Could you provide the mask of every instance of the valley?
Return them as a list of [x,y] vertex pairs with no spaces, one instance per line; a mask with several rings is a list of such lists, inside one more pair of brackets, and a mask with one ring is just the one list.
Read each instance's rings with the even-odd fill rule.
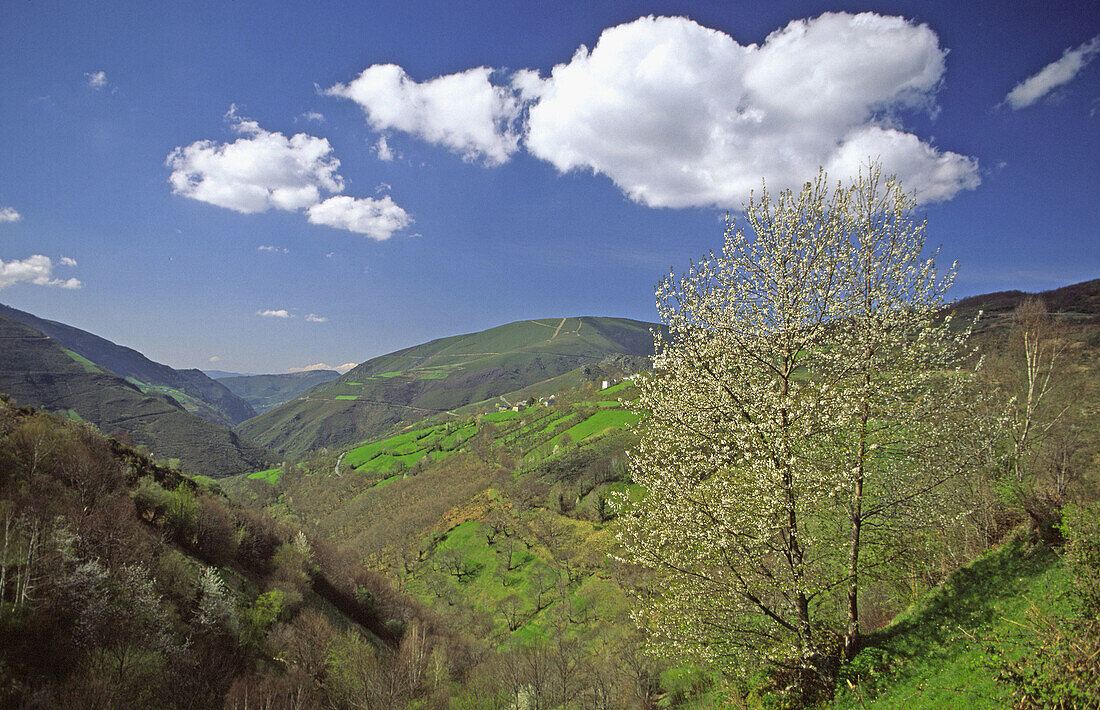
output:
[[[418,632],[438,663],[463,664],[463,670],[395,687],[382,703],[446,697],[451,707],[480,696],[484,707],[503,707],[532,691],[556,705],[572,695],[593,706],[669,707],[773,706],[767,678],[734,678],[666,654],[652,655],[630,612],[652,583],[652,572],[623,559],[619,516],[647,492],[633,479],[629,456],[645,433],[648,412],[638,409],[639,385],[652,371],[652,323],[588,317],[518,322],[480,333],[444,338],[369,360],[341,376],[331,372],[230,377],[239,397],[284,397],[288,401],[242,423],[238,434],[188,412],[183,390],[123,377],[21,322],[1,318],[0,388],[16,402],[58,412],[62,429],[84,422],[148,448],[162,463],[127,458],[145,474],[129,479],[138,523],[169,532],[188,557],[193,589],[207,569],[219,569],[220,586],[250,625],[249,653],[288,658],[323,613],[332,674],[357,653],[356,632],[376,645],[404,648]],[[1060,600],[1076,585],[1068,567],[1008,509],[991,500],[957,529],[921,532],[907,547],[905,584],[878,584],[866,601],[870,634],[828,707],[902,707],[918,698],[926,707],[997,708],[1010,701],[1011,690],[995,679],[1025,655],[1001,655],[997,645],[1038,643],[1037,619],[1068,612]],[[1069,455],[1083,467],[1076,486],[1096,485],[1097,431],[1085,413],[1095,411],[1099,280],[1044,293],[1071,343],[1065,351],[1077,376],[1080,443]],[[998,378],[1013,327],[1013,315],[1026,293],[973,298],[955,305],[958,319],[985,312],[974,333]],[[232,538],[240,555],[250,515],[262,516],[283,546],[268,567],[231,559],[217,546]],[[402,652],[378,656],[371,674],[401,674],[409,670]],[[334,674],[310,691],[331,699],[346,691]],[[8,443],[30,415],[8,412]],[[335,560],[360,581],[339,581]],[[279,607],[269,617],[255,616],[277,598]],[[283,676],[271,669],[256,671],[270,683]],[[215,459],[233,449],[253,458]],[[290,550],[312,548],[307,558]],[[203,504],[177,502],[190,495]]]

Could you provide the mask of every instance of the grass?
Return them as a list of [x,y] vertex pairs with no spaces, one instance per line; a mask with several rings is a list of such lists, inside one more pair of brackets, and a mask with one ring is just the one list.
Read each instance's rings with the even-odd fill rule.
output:
[[609,387],[605,389],[601,390],[601,394],[610,394],[622,391],[623,390],[634,385],[634,381],[625,381],[618,384]]
[[248,474],[247,479],[261,480],[273,485],[277,484],[282,478],[283,472],[281,466]]
[[[537,576],[541,574],[547,587],[555,573],[545,550],[538,546],[528,550],[518,539],[514,542],[512,567],[509,571],[503,548],[507,538],[499,535],[494,545],[489,545],[485,535],[485,524],[475,520],[461,523],[445,533],[433,552],[433,559],[439,560],[451,550],[459,553],[471,573],[461,580],[445,574],[445,583],[458,592],[467,603],[489,616],[497,631],[507,632],[507,623],[499,608],[501,601],[514,594],[523,599],[522,624],[510,634],[514,640],[523,643],[546,638],[554,606],[561,604],[561,594],[555,589],[543,589],[543,610],[537,610],[538,588]],[[625,612],[627,602],[620,587],[596,574],[591,574],[569,586],[565,602],[574,606],[588,606],[595,617],[606,618]],[[568,521],[582,540],[591,541],[600,534],[589,524],[577,521]],[[415,578],[413,587],[425,601],[430,603],[436,596]]]
[[396,465],[413,466],[427,455],[434,461],[438,461],[462,447],[468,439],[476,433],[476,425],[472,422],[456,427],[452,425],[440,425],[410,430],[394,436],[362,445],[349,450],[345,456],[344,463],[360,472],[384,472]]
[[337,395],[333,398],[336,400],[347,401],[353,401],[359,399],[359,395]]
[[997,665],[1013,645],[1004,643],[1004,638],[1019,638],[1029,609],[1051,611],[1063,604],[1071,578],[1054,553],[1044,546],[1032,546],[1018,533],[1001,547],[953,573],[943,585],[926,596],[882,630],[869,636],[867,647],[851,662],[834,709],[931,707],[970,710],[1011,706],[1009,690],[996,681]]
[[553,443],[560,443],[562,437],[567,435],[576,443],[613,429],[621,429],[635,424],[642,419],[640,415],[624,410],[609,410],[599,411],[568,429],[554,438]]
[[79,354],[69,349],[62,346],[58,347],[76,362],[80,364],[84,368],[85,372],[92,373],[102,373],[103,369],[91,361]]

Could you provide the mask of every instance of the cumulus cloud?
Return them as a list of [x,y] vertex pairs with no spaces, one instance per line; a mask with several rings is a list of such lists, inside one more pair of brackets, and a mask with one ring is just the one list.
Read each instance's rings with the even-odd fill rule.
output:
[[399,206],[387,195],[379,199],[371,198],[354,198],[344,195],[340,195],[328,199],[309,208],[307,212],[309,222],[359,233],[377,240],[384,240],[410,224],[412,220],[404,209]]
[[9,206],[0,208],[0,223],[16,222],[21,220],[22,218],[21,214],[13,208]]
[[491,82],[492,68],[479,67],[418,83],[409,77],[402,67],[391,64],[370,66],[348,84],[337,84],[324,91],[329,95],[351,99],[362,108],[370,125],[376,130],[400,130],[444,146],[469,161],[480,160],[489,165],[497,165],[507,161],[518,148],[520,135],[516,122],[522,107],[520,98],[511,86],[496,86]]
[[329,318],[310,313],[305,316],[305,320],[308,322],[321,323],[328,322]]
[[[49,286],[67,289],[77,289],[82,287],[83,283],[75,278],[62,279],[54,277],[52,260],[46,256],[37,254],[22,260],[14,260],[6,262],[0,259],[0,290],[21,282],[25,282],[42,286]],[[75,266],[77,262],[64,256],[60,261],[61,266]]]
[[1016,85],[1006,96],[1005,101],[1014,111],[1030,106],[1055,89],[1073,80],[1077,75],[1100,51],[1100,34],[1087,42],[1075,48],[1067,48],[1060,59],[1047,65],[1037,73]]
[[378,139],[373,149],[377,158],[382,161],[389,162],[400,156],[396,154],[394,150],[389,146],[388,141],[385,135],[381,135]]
[[334,370],[342,374],[357,366],[358,363],[347,363],[337,366],[333,366],[320,362],[308,366],[291,368],[289,370],[290,373],[322,370]]
[[[275,209],[290,211],[306,210],[310,222],[364,234],[378,240],[386,239],[413,221],[390,197],[360,199],[339,195],[322,200],[322,192],[332,193],[344,190],[344,181],[337,171],[340,164],[327,139],[300,133],[288,138],[281,133],[265,131],[256,121],[239,116],[234,104],[226,114],[234,130],[243,136],[232,143],[216,143],[210,140],[197,141],[185,147],[177,147],[167,157],[166,164],[172,171],[169,179],[173,193],[247,214]],[[258,250],[287,253],[286,249],[264,244]]]
[[104,71],[97,71],[84,74],[88,86],[98,91],[108,86],[108,82],[107,77]]
[[321,191],[337,192],[343,189],[343,181],[337,172],[339,164],[327,139],[300,133],[288,138],[281,133],[264,131],[256,122],[238,117],[233,106],[227,115],[234,128],[242,137],[230,144],[218,144],[209,140],[197,141],[185,147],[176,147],[165,162],[173,170],[168,180],[176,194],[248,214],[266,211],[272,208],[292,211],[308,207],[320,201]]
[[301,115],[308,121],[317,122],[319,123],[324,122],[325,118],[323,114],[318,112],[310,111]]
[[[793,21],[758,44],[741,45],[728,35],[681,17],[646,17],[604,30],[593,48],[581,46],[569,61],[555,66],[546,79],[527,69],[505,76],[482,67],[416,84],[396,65],[374,65],[349,84],[333,86],[327,93],[357,101],[375,130],[402,130],[465,155],[482,156],[487,164],[504,163],[517,149],[519,135],[529,153],[554,165],[559,171],[588,170],[609,177],[631,200],[654,207],[716,206],[737,209],[765,179],[770,189],[797,188],[825,166],[838,181],[850,178],[870,160],[878,160],[924,203],[950,199],[960,190],[976,188],[980,180],[976,159],[938,148],[901,128],[899,114],[916,109],[936,113],[934,95],[943,80],[945,51],[929,26],[878,14],[827,13],[814,19]],[[425,88],[453,84],[466,89],[452,92],[446,103],[424,99]]]
[[267,309],[257,311],[257,315],[264,317],[286,319],[288,319],[292,317],[286,309]]
[[265,252],[286,254],[290,251],[286,248],[273,245],[261,245],[257,247],[257,251]]

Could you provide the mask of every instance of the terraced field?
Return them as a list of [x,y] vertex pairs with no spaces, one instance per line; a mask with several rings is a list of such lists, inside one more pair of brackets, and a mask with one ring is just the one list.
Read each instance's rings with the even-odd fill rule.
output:
[[512,393],[521,393],[523,398],[552,394],[564,386],[578,386],[585,383],[583,369],[610,358],[647,358],[652,352],[652,324],[624,319],[583,317],[521,321],[481,332],[440,339],[366,361],[344,375],[242,425],[242,433],[286,455],[301,456],[321,448],[342,449],[358,441],[384,436],[403,425],[450,412],[462,417],[464,407]]

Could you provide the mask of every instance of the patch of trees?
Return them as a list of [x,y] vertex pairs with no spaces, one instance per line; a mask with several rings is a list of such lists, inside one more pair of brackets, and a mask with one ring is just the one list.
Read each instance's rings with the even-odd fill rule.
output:
[[[763,673],[780,703],[800,708],[831,697],[841,667],[863,648],[869,601],[885,590],[919,586],[922,572],[953,556],[943,571],[990,544],[990,536],[1022,513],[1053,543],[1061,510],[1087,462],[1085,428],[1067,416],[1071,408],[1088,417],[1089,407],[1054,397],[1056,373],[1066,342],[1035,303],[1019,308],[1005,370],[983,382],[968,324],[954,324],[942,301],[954,275],[937,276],[935,260],[924,255],[925,224],[913,217],[914,199],[873,166],[851,185],[830,188],[823,175],[796,194],[764,195],[744,208],[751,235],[729,226],[721,255],[708,255],[678,279],[672,274],[657,286],[658,309],[669,331],[658,335],[653,374],[640,379],[639,407],[651,413],[632,459],[632,475],[646,495],[618,497],[623,556],[654,571],[654,584],[638,597],[637,617],[656,637],[663,654],[691,658],[735,676]],[[966,529],[978,513],[979,540]]]
[[395,592],[385,577],[362,568],[353,558],[257,511],[234,506],[202,486],[98,434],[92,427],[13,407],[0,398],[0,676],[0,705],[79,708],[148,707],[391,707],[448,690],[473,662],[468,646],[417,603]]

